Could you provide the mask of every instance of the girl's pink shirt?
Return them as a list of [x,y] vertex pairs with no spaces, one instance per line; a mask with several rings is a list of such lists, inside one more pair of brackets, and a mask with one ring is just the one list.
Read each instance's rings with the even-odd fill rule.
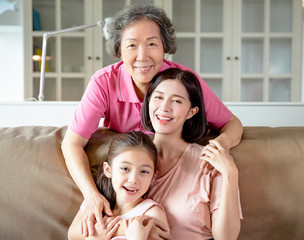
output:
[[[75,111],[73,120],[69,126],[69,129],[83,137],[89,139],[93,133],[97,130],[101,119],[104,118],[103,126],[118,132],[127,132],[133,130],[148,133],[143,127],[141,123],[141,115],[142,101],[138,99],[133,84],[132,78],[126,70],[122,61],[103,68],[99,70],[93,75],[81,100]],[[162,66],[160,71],[174,67],[193,72],[198,78],[201,84],[204,100],[206,116],[209,126],[216,129],[220,128],[230,120],[232,114],[228,108],[222,103],[206,83],[194,72],[189,68],[180,64],[164,59]]]

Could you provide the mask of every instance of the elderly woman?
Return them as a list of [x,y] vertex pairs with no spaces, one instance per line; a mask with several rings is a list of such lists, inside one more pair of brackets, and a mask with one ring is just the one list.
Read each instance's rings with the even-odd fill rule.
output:
[[[133,130],[148,132],[141,126],[141,110],[144,97],[150,82],[157,73],[169,68],[177,68],[194,72],[186,66],[164,59],[164,53],[174,54],[177,48],[173,25],[162,9],[149,5],[140,5],[136,4],[125,8],[112,18],[107,25],[107,33],[109,37],[107,41],[107,51],[112,57],[121,58],[119,62],[99,70],[93,75],[80,103],[77,108],[72,122],[67,131],[62,144],[62,149],[69,172],[81,191],[85,200],[84,209],[85,213],[84,226],[88,228],[89,234],[93,234],[95,220],[103,226],[102,211],[107,215],[112,215],[108,202],[98,191],[90,171],[89,161],[84,149],[89,139],[99,126],[100,119],[104,118],[103,126],[118,132],[127,132]],[[207,120],[209,127],[220,130],[220,135],[215,139],[227,150],[239,143],[243,130],[241,122],[237,119],[217,97],[202,79],[196,74],[200,82],[203,95]]]

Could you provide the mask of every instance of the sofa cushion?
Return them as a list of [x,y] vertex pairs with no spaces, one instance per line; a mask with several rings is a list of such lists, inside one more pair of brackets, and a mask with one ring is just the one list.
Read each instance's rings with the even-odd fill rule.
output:
[[60,147],[61,141],[66,128],[46,127],[19,127],[15,128],[0,128],[0,190],[1,194],[0,201],[1,210],[0,217],[0,227],[1,239],[22,239],[26,240],[41,239],[67,239],[67,230],[77,211],[82,200],[80,192],[68,173]]
[[245,127],[241,143],[231,151],[239,170],[239,178],[240,192],[243,215],[244,219],[242,223],[239,239],[275,239],[279,240],[284,239],[304,239],[304,127],[281,127],[277,128],[263,127]]

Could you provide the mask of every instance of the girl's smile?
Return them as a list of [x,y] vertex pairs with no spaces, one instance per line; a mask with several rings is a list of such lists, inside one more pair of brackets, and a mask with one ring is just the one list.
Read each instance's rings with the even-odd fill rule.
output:
[[152,179],[154,175],[154,164],[150,154],[144,149],[136,148],[134,149],[126,150],[114,158],[112,164],[112,168],[106,161],[104,164],[104,172],[106,176],[112,179],[112,184],[114,189],[116,193],[116,204],[120,209],[124,209],[123,211],[127,211],[126,209],[130,209],[137,205],[138,203],[142,201],[142,197],[148,189],[151,183]]

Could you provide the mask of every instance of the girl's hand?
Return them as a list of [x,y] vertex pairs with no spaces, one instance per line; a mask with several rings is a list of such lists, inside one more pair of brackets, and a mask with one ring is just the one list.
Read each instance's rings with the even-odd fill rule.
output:
[[89,236],[89,237],[85,239],[89,239],[92,240],[97,239],[110,240],[113,236],[116,231],[117,231],[119,227],[119,223],[118,222],[120,219],[120,217],[104,217],[104,228],[98,223],[95,224],[95,231],[93,236]]
[[125,234],[128,240],[133,240],[131,239],[138,240],[145,240],[149,237],[148,236],[153,224],[153,221],[149,216],[145,215],[141,215],[128,220],[124,220],[123,223]]
[[211,165],[224,176],[233,173],[237,173],[237,169],[233,159],[232,157],[227,150],[223,148],[219,142],[211,139],[210,144],[209,144],[203,148],[202,153],[200,159],[210,164]]
[[83,202],[81,206],[81,209],[83,213],[83,218],[81,222],[81,231],[82,235],[86,237],[90,235],[91,236],[93,236],[95,227],[94,228],[96,221],[103,229],[105,226],[104,221],[102,215],[102,211],[103,213],[104,211],[107,216],[111,216],[113,215],[111,211],[110,206],[108,202],[105,198],[105,197],[100,194],[96,195],[94,195],[90,198],[86,198]]

